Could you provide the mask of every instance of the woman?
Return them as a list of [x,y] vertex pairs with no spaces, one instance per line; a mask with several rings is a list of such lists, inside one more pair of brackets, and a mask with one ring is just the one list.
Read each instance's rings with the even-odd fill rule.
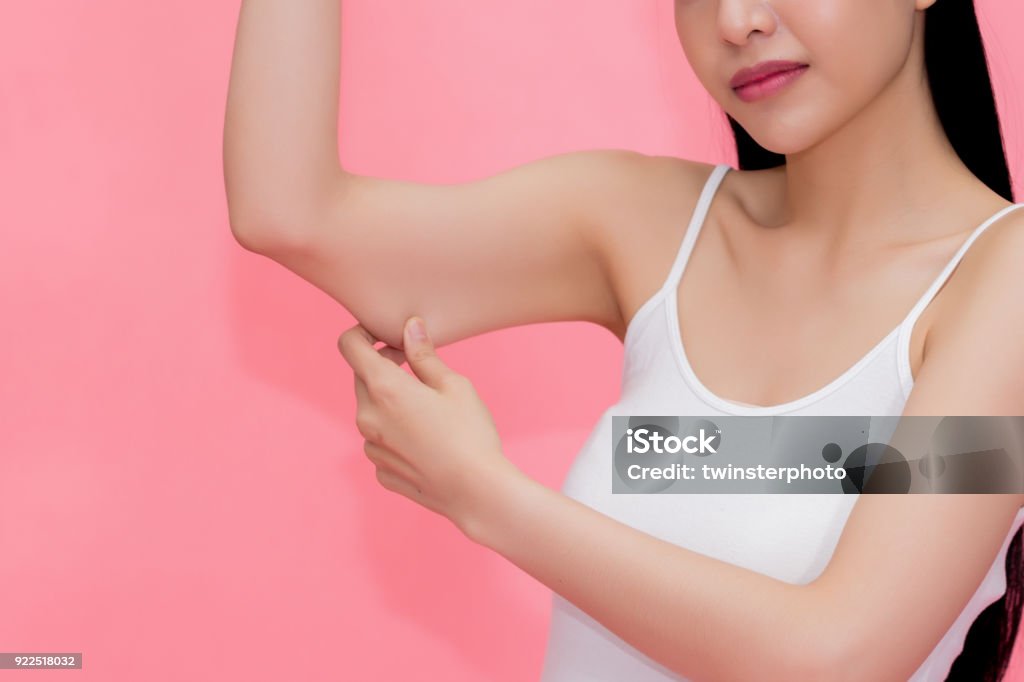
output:
[[[555,606],[543,680],[998,680],[1005,668],[1020,616],[1022,495],[611,495],[608,427],[611,414],[786,414],[1024,415],[1024,313],[1016,265],[1024,255],[1024,211],[1014,204],[982,45],[971,0],[676,0],[676,25],[682,48],[699,79],[727,114],[736,136],[740,169],[616,150],[576,152],[543,159],[479,181],[457,185],[426,185],[344,172],[336,159],[340,4],[335,0],[248,0],[240,17],[225,130],[225,172],[233,234],[245,248],[270,256],[336,298],[360,321],[338,343],[354,372],[359,428],[381,484],[450,519],[472,540],[491,547],[553,590]],[[491,417],[467,380],[440,362],[435,347],[501,327],[556,320],[587,320],[605,326],[626,344],[622,397],[604,413],[558,492],[532,481],[504,457]],[[396,366],[407,359],[415,376]]]

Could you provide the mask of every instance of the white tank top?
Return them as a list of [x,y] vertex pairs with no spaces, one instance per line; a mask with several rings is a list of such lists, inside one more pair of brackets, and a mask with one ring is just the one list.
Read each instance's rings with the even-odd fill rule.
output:
[[[612,494],[611,415],[866,415],[899,416],[913,385],[909,360],[909,342],[914,323],[975,239],[991,224],[1023,203],[1005,207],[975,229],[899,325],[834,381],[800,398],[774,406],[757,406],[725,400],[704,387],[689,364],[680,336],[677,314],[677,287],[714,195],[729,166],[723,163],[713,169],[702,191],[666,281],[636,312],[625,333],[622,382],[619,400],[605,410],[571,466],[561,490],[564,494],[624,523],[666,541],[793,584],[807,584],[820,575],[827,564],[859,494]],[[552,613],[541,682],[659,682],[687,680],[631,646],[559,594],[552,592]],[[914,674],[909,682],[941,682],[962,650],[968,629],[982,610],[1003,596],[1006,589],[1005,560],[1008,545],[1024,520],[1022,506],[982,583],[940,642]]]

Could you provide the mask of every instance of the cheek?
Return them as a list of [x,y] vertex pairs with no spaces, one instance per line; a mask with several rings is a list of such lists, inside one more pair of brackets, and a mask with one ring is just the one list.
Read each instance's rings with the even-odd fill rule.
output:
[[717,83],[716,79],[722,79],[720,61],[727,53],[718,37],[714,8],[717,3],[706,0],[676,0],[675,19],[676,33],[687,62],[701,83],[714,98],[720,99],[722,95],[722,83]]
[[[688,62],[708,92],[763,145],[781,153],[792,152],[815,141],[840,126],[870,102],[904,68],[912,46],[915,12],[911,0],[769,0],[781,22],[778,32],[764,37],[764,50],[752,43],[742,46],[724,46],[720,40],[716,23],[720,0],[675,0],[676,31]],[[724,58],[735,58],[737,53],[768,54],[774,50],[778,54],[805,59],[812,65],[791,96],[776,101],[750,106],[738,100],[725,81],[720,62]]]
[[826,95],[833,97],[879,90],[905,66],[912,45],[914,12],[910,0],[818,0],[814,2],[789,0],[787,4],[800,4],[799,10],[790,14],[793,30],[805,47],[819,85],[827,89]]
[[709,30],[701,31],[697,29],[700,19],[696,16],[696,12],[685,4],[690,0],[677,0],[675,7],[675,26],[677,37],[687,59],[692,63],[695,58],[699,57],[699,41],[702,34],[708,34]]
[[730,101],[729,111],[760,142],[779,151],[792,151],[840,126],[873,100],[905,67],[911,50],[914,25],[913,5],[905,0],[776,0],[774,5],[811,66],[791,98],[779,101],[778,106],[765,106],[755,109]]

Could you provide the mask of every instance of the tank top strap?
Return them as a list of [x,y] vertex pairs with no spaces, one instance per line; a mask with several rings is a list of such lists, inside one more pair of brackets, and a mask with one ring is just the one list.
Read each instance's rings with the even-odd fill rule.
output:
[[666,279],[662,286],[662,291],[674,288],[679,282],[700,230],[703,225],[713,198],[725,175],[732,168],[727,164],[723,163],[715,166],[706,181],[700,194],[693,213],[685,231],[672,266]]
[[955,253],[947,264],[916,303],[902,323],[901,327],[912,328],[921,314],[945,283],[976,239],[989,227],[1005,215],[1014,210],[1023,207],[1024,203],[1015,203],[998,211],[976,227]]

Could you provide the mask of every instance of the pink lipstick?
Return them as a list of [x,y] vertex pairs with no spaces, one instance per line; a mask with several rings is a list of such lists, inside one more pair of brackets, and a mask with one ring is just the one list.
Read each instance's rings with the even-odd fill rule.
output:
[[730,81],[730,85],[742,101],[749,102],[759,100],[774,94],[795,80],[806,71],[809,65],[797,62],[784,60],[771,60],[756,64],[752,67],[741,69],[735,73]]

